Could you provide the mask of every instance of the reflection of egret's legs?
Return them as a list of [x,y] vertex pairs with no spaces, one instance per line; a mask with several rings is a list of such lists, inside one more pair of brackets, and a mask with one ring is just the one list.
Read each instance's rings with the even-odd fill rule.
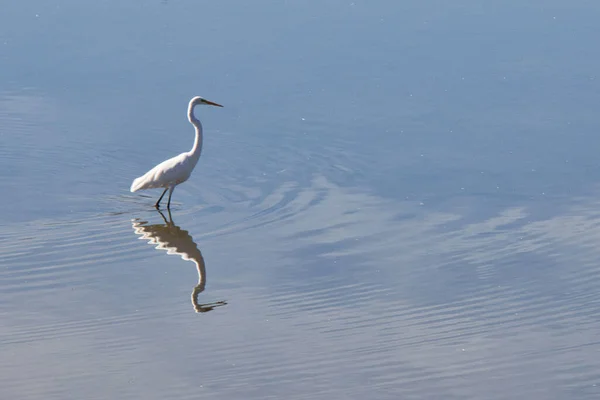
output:
[[172,215],[170,209],[167,209],[167,212],[169,217],[169,221],[167,221],[166,217],[160,209],[157,209],[157,211],[161,216],[166,226],[174,226],[175,224],[173,220]]
[[[166,225],[169,225],[169,223],[164,215],[161,210],[157,209],[157,211],[161,216]],[[169,218],[172,224],[172,219],[171,217],[170,210],[168,210],[169,212]]]
[[165,188],[165,189],[162,194],[159,198],[155,205],[155,206],[158,210],[160,206],[160,202],[164,196],[168,189],[169,188]]

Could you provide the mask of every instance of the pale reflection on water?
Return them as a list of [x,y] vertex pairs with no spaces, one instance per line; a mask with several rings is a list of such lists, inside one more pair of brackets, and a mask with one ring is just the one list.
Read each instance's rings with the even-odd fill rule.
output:
[[[140,4],[120,1],[59,3],[36,0],[7,2],[0,13],[0,188],[0,351],[0,399],[306,399],[598,399],[600,395],[600,267],[600,182],[598,121],[600,53],[594,51],[599,2],[432,2],[410,1],[247,2],[151,1]],[[220,98],[229,105],[222,112],[201,114],[206,128],[205,149],[194,176],[178,190],[173,216],[158,213],[151,207],[157,198],[128,193],[134,172],[149,159],[164,159],[189,146],[189,125],[184,111],[191,95]]]
[[132,219],[132,227],[137,235],[141,235],[140,239],[147,239],[149,244],[156,244],[156,249],[161,250],[166,250],[169,255],[180,255],[182,259],[193,262],[196,266],[198,274],[198,283],[194,288],[191,295],[191,299],[194,310],[198,313],[202,313],[210,311],[217,307],[227,305],[226,300],[202,304],[198,302],[198,297],[200,293],[204,291],[206,283],[206,269],[204,259],[200,250],[187,230],[183,230],[173,222],[171,211],[168,209],[168,220],[160,210],[157,210],[165,224],[148,224],[148,221],[143,221],[136,219]]

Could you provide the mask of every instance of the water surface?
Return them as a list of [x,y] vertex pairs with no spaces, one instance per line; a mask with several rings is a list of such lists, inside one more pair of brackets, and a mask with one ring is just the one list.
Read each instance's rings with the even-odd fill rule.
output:
[[[505,2],[501,4],[427,2],[215,2],[159,1],[144,4],[28,1],[8,5],[0,15],[0,173],[2,220],[0,231],[0,398],[231,398],[238,399],[295,398],[596,399],[599,394],[599,253],[600,225],[597,106],[600,59],[594,50],[599,7],[591,2]],[[157,163],[192,147],[193,131],[185,117],[187,102],[196,94],[225,105],[225,109],[198,108],[205,130],[204,152],[191,179],[175,190],[171,214],[153,209],[159,191],[128,193],[131,181]]]

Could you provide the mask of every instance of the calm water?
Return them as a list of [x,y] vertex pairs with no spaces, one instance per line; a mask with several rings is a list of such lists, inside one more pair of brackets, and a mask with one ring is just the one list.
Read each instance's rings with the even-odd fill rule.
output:
[[[600,8],[596,2],[522,1],[491,2],[399,1],[201,1],[93,2],[32,0],[5,4],[0,15],[0,171],[2,221],[0,225],[0,399],[198,399],[597,399],[600,395],[600,134],[600,56],[596,49]],[[205,128],[204,153],[191,179],[175,190],[172,216],[152,209],[160,191],[129,193],[130,182],[158,162],[191,148],[194,132],[184,116],[188,100],[199,94],[226,107],[197,109]]]

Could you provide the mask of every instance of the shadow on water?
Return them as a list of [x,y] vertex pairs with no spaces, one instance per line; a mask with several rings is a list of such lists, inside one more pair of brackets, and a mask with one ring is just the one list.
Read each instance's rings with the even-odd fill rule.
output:
[[132,220],[132,226],[136,234],[141,235],[141,239],[147,239],[148,243],[158,245],[154,248],[161,250],[166,250],[168,254],[178,254],[185,260],[191,261],[196,264],[198,275],[198,283],[194,288],[191,295],[191,299],[194,309],[197,313],[201,313],[210,311],[217,307],[226,305],[227,301],[219,301],[210,303],[200,304],[198,301],[199,294],[204,291],[206,283],[206,271],[204,259],[197,245],[188,231],[182,229],[177,225],[173,221],[170,211],[168,213],[169,221],[159,209],[158,212],[164,221],[164,224],[150,224],[146,221],[141,221],[137,218]]

